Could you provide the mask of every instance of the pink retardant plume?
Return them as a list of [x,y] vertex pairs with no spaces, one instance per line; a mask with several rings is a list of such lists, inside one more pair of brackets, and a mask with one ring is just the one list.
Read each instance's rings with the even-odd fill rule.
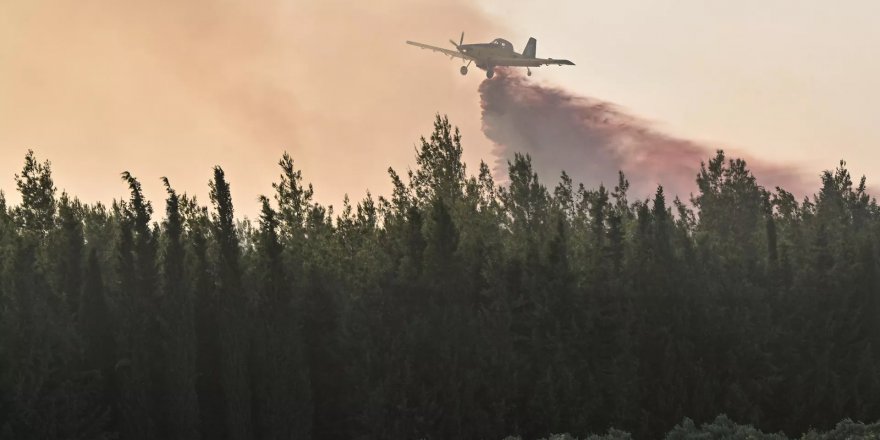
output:
[[[648,122],[633,116],[611,103],[589,97],[579,96],[560,88],[534,83],[513,69],[497,69],[495,77],[481,83],[482,131],[495,144],[496,174],[506,175],[506,163],[516,153],[529,154],[540,177],[551,187],[562,171],[567,172],[575,182],[582,182],[589,188],[603,184],[611,189],[618,181],[618,171],[623,171],[630,182],[633,195],[646,198],[661,184],[668,195],[676,195],[685,200],[696,191],[696,178],[701,162],[706,162],[715,155],[716,148],[686,139],[675,138],[653,129]],[[805,195],[809,186],[802,171],[792,166],[777,165],[729,151],[725,155],[745,159],[759,184],[771,190],[778,186],[796,194]]]

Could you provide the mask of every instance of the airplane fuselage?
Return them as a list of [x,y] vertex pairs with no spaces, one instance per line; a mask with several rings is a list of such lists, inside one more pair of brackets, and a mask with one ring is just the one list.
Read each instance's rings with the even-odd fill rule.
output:
[[540,67],[541,61],[531,57],[527,57],[514,51],[512,47],[500,47],[496,44],[492,43],[481,43],[477,44],[467,44],[459,46],[459,50],[464,54],[473,57],[478,68],[485,70],[489,67],[494,66],[493,60],[504,60],[504,65],[508,66],[529,67]]

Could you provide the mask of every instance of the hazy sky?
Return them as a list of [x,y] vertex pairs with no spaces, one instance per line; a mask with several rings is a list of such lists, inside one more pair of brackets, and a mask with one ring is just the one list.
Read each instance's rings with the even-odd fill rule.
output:
[[480,130],[479,70],[461,78],[457,62],[403,44],[406,38],[441,45],[465,31],[466,43],[504,36],[519,50],[530,35],[538,38],[538,55],[572,59],[578,66],[539,68],[531,78],[581,94],[616,103],[672,135],[739,150],[774,162],[800,164],[817,173],[845,157],[856,172],[880,177],[880,123],[871,105],[880,99],[878,2],[779,1],[545,1],[385,0],[372,1],[116,0],[75,1],[0,0],[0,187],[8,194],[15,192],[13,178],[28,147],[53,162],[57,185],[90,202],[126,196],[119,173],[127,169],[144,182],[148,197],[161,198],[159,176],[168,176],[175,188],[205,197],[212,166],[219,163],[228,173],[239,212],[254,214],[259,193],[269,193],[282,150],[290,152],[321,200],[338,205],[344,192],[359,200],[366,190],[386,192],[388,165],[403,171],[411,161],[419,135],[429,135],[434,112],[446,113],[463,130],[467,162],[474,168],[480,157],[492,162],[491,145]]
[[816,172],[833,166],[841,159],[847,159],[852,170],[880,180],[880,120],[876,103],[880,101],[880,29],[876,19],[880,14],[880,2],[869,0],[830,2],[823,0],[638,0],[559,0],[551,3],[514,0],[483,0],[484,8],[510,27],[509,38],[519,50],[530,35],[538,38],[538,56],[568,57],[578,64],[574,69],[544,69],[537,77],[583,94],[614,102],[649,120],[668,133],[723,147],[732,147],[772,161],[800,164]]
[[420,135],[430,134],[435,112],[445,113],[468,134],[468,160],[476,160],[489,149],[480,132],[478,80],[459,76],[456,64],[404,44],[410,38],[445,41],[463,28],[480,30],[473,37],[486,38],[503,32],[503,27],[487,21],[483,12],[460,0],[309,1],[271,0],[110,0],[74,1],[0,0],[0,188],[14,194],[13,174],[20,169],[26,149],[33,148],[40,159],[52,159],[57,185],[88,201],[125,197],[126,189],[118,174],[126,169],[142,181],[148,198],[164,197],[159,178],[165,174],[177,189],[205,197],[213,164],[225,168],[239,213],[255,214],[258,194],[268,193],[279,172],[276,163],[285,149],[290,152],[306,179],[315,183],[317,199],[338,205],[346,191],[359,201],[368,189],[382,193],[390,186],[386,170],[390,165],[405,171]]

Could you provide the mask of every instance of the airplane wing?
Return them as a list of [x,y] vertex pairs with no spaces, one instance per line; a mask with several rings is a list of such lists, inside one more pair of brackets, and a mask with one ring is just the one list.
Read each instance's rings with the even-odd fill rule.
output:
[[562,60],[549,58],[545,59],[539,58],[516,57],[514,58],[493,58],[490,63],[495,66],[533,67],[538,67],[544,65],[574,65],[574,63],[568,60]]
[[410,41],[406,41],[406,43],[420,48],[427,49],[445,54],[451,57],[456,57],[461,58],[467,60],[472,60],[473,58],[460,52],[442,48],[424,44]]
[[560,60],[549,58],[547,59],[535,59],[543,65],[575,65],[574,63],[568,60]]

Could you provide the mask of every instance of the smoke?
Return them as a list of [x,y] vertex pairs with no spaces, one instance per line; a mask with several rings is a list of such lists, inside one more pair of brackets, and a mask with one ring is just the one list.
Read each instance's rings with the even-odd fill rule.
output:
[[[689,192],[699,163],[713,152],[700,144],[665,136],[608,103],[575,96],[558,89],[532,84],[516,74],[501,72],[474,94],[479,75],[459,76],[457,62],[405,44],[406,39],[441,45],[465,31],[465,42],[484,41],[511,33],[468,0],[378,0],[373,2],[264,0],[152,0],[7,0],[0,15],[0,189],[14,196],[13,174],[19,172],[26,149],[33,148],[40,159],[52,159],[56,184],[87,201],[105,201],[126,196],[118,174],[126,169],[142,181],[147,196],[156,200],[165,196],[158,177],[167,176],[176,189],[205,197],[213,164],[223,166],[230,181],[238,213],[255,214],[258,194],[270,192],[279,171],[275,164],[284,150],[289,151],[322,202],[338,204],[346,192],[359,199],[367,188],[375,193],[388,192],[387,166],[403,169],[412,163],[415,142],[431,131],[434,113],[444,113],[462,130],[466,163],[473,164],[495,152],[503,161],[517,151],[530,153],[544,178],[554,178],[563,169],[587,183],[615,183],[618,168],[628,173],[636,189],[648,193],[660,182],[672,192]],[[750,165],[764,185],[781,184],[790,189],[798,183],[797,170],[750,160]]]
[[413,145],[431,130],[435,113],[445,113],[458,125],[468,146],[467,159],[474,163],[492,147],[481,134],[476,78],[459,76],[457,64],[440,55],[405,45],[406,39],[440,45],[466,31],[466,41],[481,41],[506,33],[468,0],[380,0],[376,1],[320,0],[153,0],[12,0],[3,2],[0,31],[0,189],[14,196],[13,174],[19,171],[27,148],[32,148],[40,159],[52,159],[56,185],[88,201],[105,201],[126,196],[118,173],[127,169],[142,181],[147,196],[157,200],[165,196],[158,177],[167,176],[177,189],[205,196],[213,164],[222,165],[229,177],[238,212],[252,215],[258,210],[257,195],[269,192],[279,172],[276,163],[285,149],[291,153],[305,180],[314,182],[318,201],[337,204],[347,192],[357,199],[368,189],[383,194],[389,186],[387,167],[404,168],[413,161]]
[[[498,159],[495,173],[506,176],[506,165],[515,153],[530,154],[535,169],[543,179],[556,178],[565,170],[576,182],[580,181],[589,187],[612,187],[618,182],[618,171],[623,171],[630,182],[633,193],[639,197],[647,197],[661,184],[668,195],[677,195],[686,200],[696,189],[695,180],[701,163],[715,155],[715,149],[697,142],[668,136],[653,129],[649,123],[625,112],[611,103],[588,97],[577,96],[563,89],[532,83],[514,70],[498,69],[494,79],[484,81],[480,86],[483,132],[495,144],[494,152]],[[780,186],[797,194],[806,194],[805,176],[795,167],[775,165],[726,151],[728,157],[736,156],[745,159],[760,184],[768,188]]]

